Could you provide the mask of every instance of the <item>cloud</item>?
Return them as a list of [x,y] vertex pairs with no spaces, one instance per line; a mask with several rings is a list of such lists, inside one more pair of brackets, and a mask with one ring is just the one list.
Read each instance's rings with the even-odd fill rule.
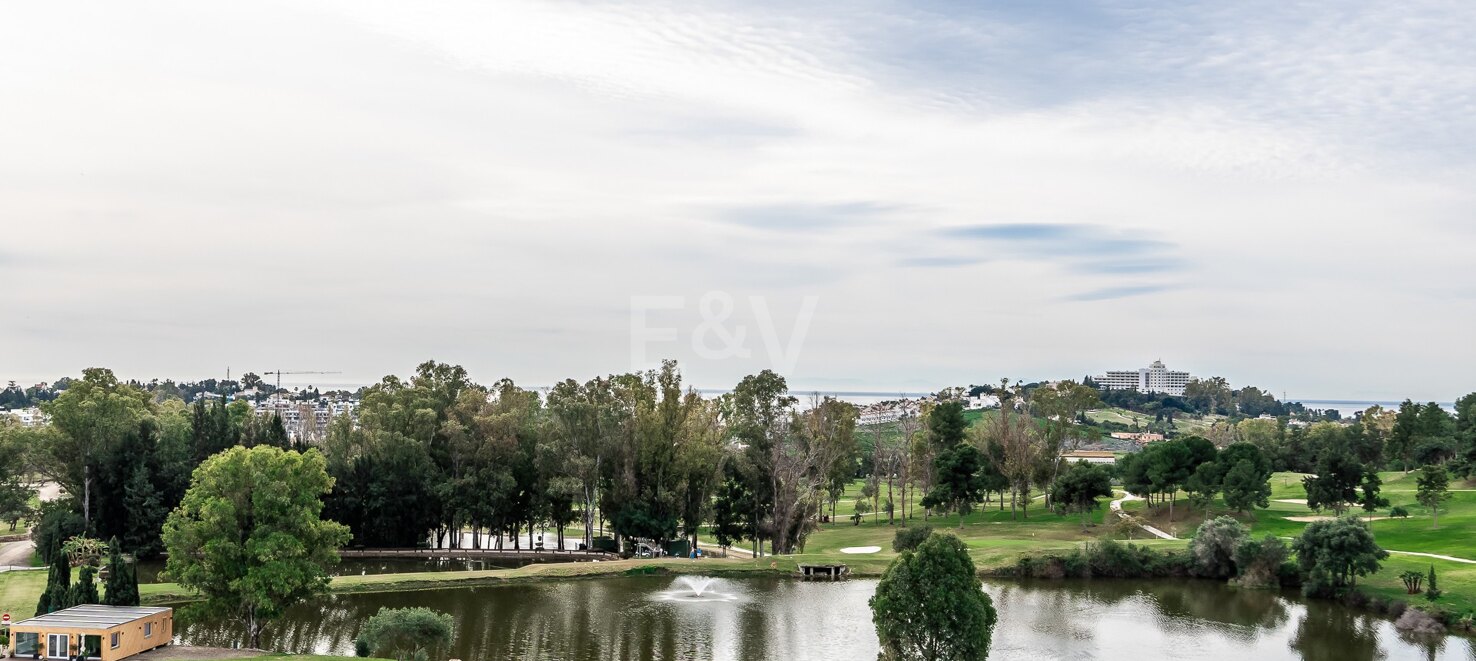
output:
[[899,258],[896,262],[898,266],[909,267],[944,268],[975,265],[986,261],[980,257],[954,256],[919,256]]
[[771,231],[807,231],[818,230],[841,231],[874,222],[897,209],[869,202],[839,204],[798,204],[737,207],[719,212],[716,218],[722,222],[752,229]]
[[1128,275],[1178,272],[1187,268],[1186,262],[1177,255],[1178,247],[1173,242],[1151,237],[1139,232],[1098,225],[1039,223],[1004,223],[948,227],[939,231],[940,236],[979,245],[976,250],[986,250],[986,255],[973,259],[977,262],[985,258],[1036,261],[1059,265],[1072,272],[1094,275]]
[[1168,291],[1172,287],[1165,285],[1126,285],[1101,288],[1074,294],[1063,297],[1064,300],[1081,302],[1104,301],[1145,295]]

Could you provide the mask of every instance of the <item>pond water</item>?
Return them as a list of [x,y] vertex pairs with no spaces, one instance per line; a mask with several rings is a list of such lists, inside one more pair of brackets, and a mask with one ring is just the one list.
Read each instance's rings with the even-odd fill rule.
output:
[[[622,577],[424,591],[331,596],[291,611],[287,619],[269,629],[266,646],[286,651],[349,654],[360,623],[381,607],[425,606],[452,613],[459,632],[450,656],[468,661],[498,659],[565,660],[628,659],[875,659],[878,647],[867,601],[877,585],[872,580],[808,583],[770,577],[708,580],[689,577]],[[1298,659],[1340,661],[1371,659],[1476,659],[1472,640],[1454,637],[1418,641],[1401,636],[1388,621],[1331,604],[1263,591],[1236,590],[1213,582],[1096,581],[1090,582],[985,582],[999,614],[990,660],[1119,659]],[[197,645],[229,645],[240,636],[233,625],[195,621],[182,612],[180,639]]]

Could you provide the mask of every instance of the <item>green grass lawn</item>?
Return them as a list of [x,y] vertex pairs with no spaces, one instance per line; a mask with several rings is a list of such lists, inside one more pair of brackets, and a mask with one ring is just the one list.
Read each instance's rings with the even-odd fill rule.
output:
[[[1451,498],[1442,506],[1437,530],[1428,509],[1415,501],[1415,477],[1401,472],[1379,473],[1383,484],[1382,494],[1395,506],[1404,506],[1412,515],[1407,519],[1387,519],[1388,507],[1375,512],[1370,525],[1379,544],[1387,550],[1428,553],[1476,561],[1476,491],[1460,491],[1472,488],[1470,484],[1453,484]],[[1459,611],[1476,609],[1476,565],[1415,556],[1391,554],[1379,572],[1363,580],[1364,590],[1387,598],[1398,597],[1415,604],[1427,602],[1420,596],[1407,596],[1398,575],[1409,570],[1425,571],[1434,565],[1444,594],[1438,604]],[[1235,515],[1258,537],[1270,534],[1285,538],[1295,538],[1309,524],[1308,517],[1331,516],[1331,512],[1316,513],[1303,504],[1283,501],[1305,500],[1306,495],[1301,482],[1303,475],[1292,473],[1278,473],[1273,476],[1270,508],[1256,510],[1253,515]],[[1167,522],[1167,507],[1150,510],[1140,501],[1124,503],[1124,509],[1161,528],[1173,528],[1178,535],[1187,537],[1208,514],[1190,509],[1182,497],[1176,509],[1174,523]],[[1220,500],[1211,506],[1208,516],[1231,514]],[[1360,508],[1348,512],[1368,516]]]
[[47,571],[11,571],[0,573],[0,611],[10,613],[13,622],[28,618],[34,615],[37,602],[46,585]]

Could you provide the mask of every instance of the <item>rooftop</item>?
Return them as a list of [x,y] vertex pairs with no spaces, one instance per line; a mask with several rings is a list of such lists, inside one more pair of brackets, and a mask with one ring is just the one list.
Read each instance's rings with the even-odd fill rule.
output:
[[15,623],[12,627],[61,627],[106,629],[171,610],[166,607],[139,607],[113,606],[89,604],[77,606],[34,617]]

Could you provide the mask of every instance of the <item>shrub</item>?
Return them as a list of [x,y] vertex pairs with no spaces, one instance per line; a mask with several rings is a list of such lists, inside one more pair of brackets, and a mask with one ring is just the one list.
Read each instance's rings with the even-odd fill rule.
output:
[[1435,601],[1440,597],[1442,593],[1437,586],[1437,576],[1432,564],[1430,565],[1428,573],[1426,590],[1425,595],[1428,600]]
[[1269,534],[1260,541],[1249,539],[1244,540],[1235,551],[1235,564],[1239,573],[1241,584],[1248,587],[1276,587],[1281,585],[1281,571],[1288,558],[1289,552],[1284,542],[1275,536]]
[[1386,609],[1386,614],[1392,618],[1399,619],[1406,611],[1408,607],[1407,603],[1398,599],[1391,599],[1388,603]]
[[1403,506],[1395,506],[1390,509],[1389,514],[1389,518],[1398,518],[1405,519],[1409,517],[1410,515],[1409,511]]
[[390,654],[399,661],[405,661],[426,653],[427,648],[449,647],[454,637],[454,624],[451,615],[422,607],[406,608],[382,608],[365,622],[360,637],[374,653],[383,655]]
[[354,650],[355,656],[362,658],[370,657],[371,651],[370,646],[367,640],[361,635],[354,640]]
[[931,526],[924,525],[908,528],[901,528],[895,533],[892,545],[895,552],[899,553],[909,550],[914,550],[934,532]]
[[1420,593],[1422,583],[1424,579],[1424,574],[1417,571],[1410,570],[1401,573],[1399,577],[1404,584],[1406,589],[1406,593],[1411,595]]
[[1200,526],[1191,543],[1190,549],[1195,559],[1195,569],[1200,575],[1213,578],[1228,578],[1236,573],[1236,551],[1247,536],[1246,528],[1232,517],[1222,516],[1205,522]]

